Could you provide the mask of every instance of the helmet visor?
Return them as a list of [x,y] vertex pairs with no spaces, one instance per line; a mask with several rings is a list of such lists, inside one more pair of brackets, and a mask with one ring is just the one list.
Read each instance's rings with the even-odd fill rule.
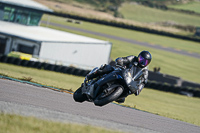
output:
[[144,58],[140,55],[138,58],[138,61],[141,66],[145,67],[149,64],[149,60],[148,60]]

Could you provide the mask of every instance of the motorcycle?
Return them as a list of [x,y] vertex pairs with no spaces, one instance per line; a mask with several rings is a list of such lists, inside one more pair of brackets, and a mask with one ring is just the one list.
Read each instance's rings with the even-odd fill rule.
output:
[[[137,69],[138,68],[133,65],[130,69],[126,69],[123,67],[119,66],[115,66],[113,71],[107,74],[105,74],[89,81],[87,81],[87,78],[85,79],[80,88],[79,88],[74,92],[73,97],[76,102],[82,102],[87,101],[92,102],[97,106],[103,106],[111,102],[127,97],[127,95],[132,93],[136,91],[138,87],[141,82],[141,78],[143,74],[143,69],[142,69],[138,71]],[[90,74],[94,72],[99,68],[94,68],[89,74]]]

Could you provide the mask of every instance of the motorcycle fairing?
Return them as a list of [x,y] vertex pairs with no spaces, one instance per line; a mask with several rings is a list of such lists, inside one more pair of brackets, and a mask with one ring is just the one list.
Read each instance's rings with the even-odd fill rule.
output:
[[138,87],[140,83],[140,77],[142,77],[143,73],[143,69],[140,70],[136,72],[136,67],[132,66],[132,68],[130,69],[126,69],[123,74],[124,79],[128,87],[131,91],[132,92],[136,92],[134,91],[138,90]]
[[[94,88],[94,93],[93,97],[96,97],[101,91],[102,93],[102,86],[106,84],[107,83],[112,82],[118,80],[122,78],[123,77],[119,76],[120,74],[119,73],[121,72],[117,71],[114,71],[110,73],[98,80],[96,83],[98,87],[96,88]],[[108,87],[107,89],[109,89]]]

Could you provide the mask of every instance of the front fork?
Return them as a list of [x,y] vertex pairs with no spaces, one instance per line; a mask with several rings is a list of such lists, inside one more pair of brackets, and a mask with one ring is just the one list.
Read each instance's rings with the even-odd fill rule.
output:
[[94,88],[94,84],[87,86],[86,80],[87,81],[85,78],[82,89],[82,94],[85,94],[87,96],[88,100],[88,101],[92,102],[93,100]]

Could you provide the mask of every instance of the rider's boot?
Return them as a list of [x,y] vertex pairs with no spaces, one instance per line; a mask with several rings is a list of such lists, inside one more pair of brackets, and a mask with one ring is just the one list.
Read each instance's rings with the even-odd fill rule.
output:
[[103,65],[97,70],[93,73],[87,75],[87,80],[89,80],[95,78],[99,76],[110,72],[113,71],[113,67],[112,67],[109,65],[103,64],[105,65]]

